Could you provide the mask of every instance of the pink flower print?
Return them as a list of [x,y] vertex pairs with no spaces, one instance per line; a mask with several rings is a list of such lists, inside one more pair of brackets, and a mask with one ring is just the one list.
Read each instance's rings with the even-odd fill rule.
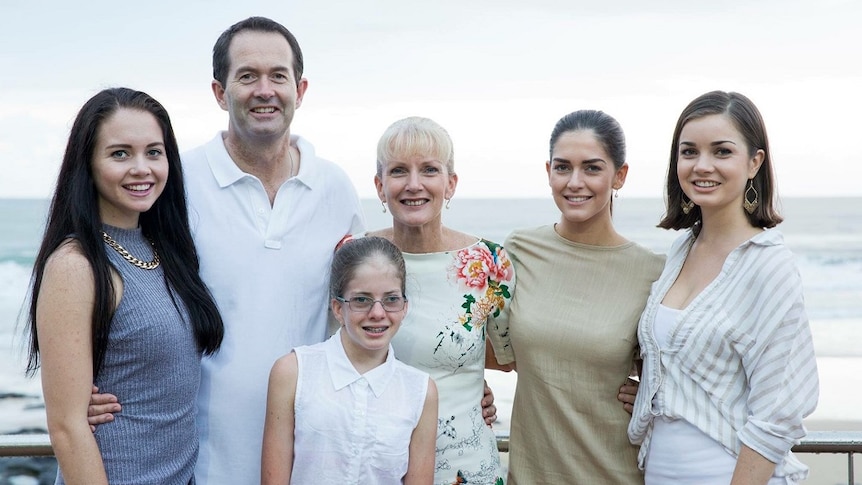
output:
[[450,278],[465,293],[462,308],[465,312],[459,317],[459,321],[469,332],[476,328],[483,328],[489,316],[497,317],[511,296],[509,285],[514,281],[514,270],[506,252],[500,245],[483,240],[478,244],[454,253],[453,262],[449,269]]
[[454,274],[454,278],[462,288],[468,291],[476,291],[480,293],[484,293],[489,282],[489,276],[498,271],[492,253],[483,245],[475,245],[457,252],[453,266]]
[[511,282],[514,276],[514,272],[512,264],[505,249],[500,246],[493,248],[495,255],[494,259],[495,263],[493,266],[494,270],[491,275],[491,278],[499,282]]

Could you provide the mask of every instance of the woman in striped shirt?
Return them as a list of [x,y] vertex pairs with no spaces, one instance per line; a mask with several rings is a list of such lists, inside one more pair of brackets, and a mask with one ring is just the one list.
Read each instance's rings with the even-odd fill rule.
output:
[[807,468],[789,451],[806,433],[801,421],[816,408],[819,387],[813,344],[803,301],[802,286],[794,258],[775,227],[782,219],[773,206],[775,189],[767,137],[761,115],[751,101],[740,94],[715,91],[698,97],[683,110],[674,132],[666,188],[667,212],[659,227],[685,231],[671,248],[662,276],[654,283],[637,331],[645,365],[628,434],[633,443],[640,444],[639,463],[645,470],[645,484],[791,484],[807,477]]

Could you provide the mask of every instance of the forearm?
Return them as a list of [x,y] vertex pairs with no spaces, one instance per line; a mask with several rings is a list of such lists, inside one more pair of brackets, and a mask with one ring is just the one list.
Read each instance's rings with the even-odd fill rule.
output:
[[429,380],[428,389],[420,420],[412,434],[409,449],[408,469],[403,481],[403,485],[429,485],[433,483],[435,464],[436,437],[438,410],[438,397],[436,385],[433,380]]
[[774,472],[776,465],[749,447],[743,445],[740,452],[732,478],[731,485],[763,485],[767,483]]
[[298,375],[298,362],[295,354],[292,353],[277,360],[270,373],[267,396],[267,404],[262,446],[261,475],[261,485],[281,485],[290,483],[294,459],[295,403],[295,394]]
[[107,478],[99,448],[85,420],[80,425],[72,426],[64,423],[60,424],[49,425],[51,443],[65,482],[70,485],[108,485]]

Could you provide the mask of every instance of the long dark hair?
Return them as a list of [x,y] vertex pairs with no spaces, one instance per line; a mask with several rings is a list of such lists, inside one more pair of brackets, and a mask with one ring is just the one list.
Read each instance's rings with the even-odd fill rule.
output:
[[98,195],[93,179],[92,162],[99,129],[107,119],[122,108],[144,111],[153,115],[161,127],[168,161],[168,175],[163,192],[150,209],[140,215],[139,223],[143,235],[152,241],[161,259],[166,285],[176,293],[187,308],[198,346],[204,354],[211,354],[219,348],[224,334],[223,321],[211,295],[199,276],[199,262],[189,226],[184,184],[178,146],[167,111],[161,104],[146,93],[125,88],[110,88],[99,92],[84,104],[73,123],[58,177],[54,196],[49,209],[45,232],[33,269],[28,325],[30,338],[27,372],[32,375],[39,366],[39,348],[37,336],[36,312],[43,275],[47,261],[53,252],[71,237],[75,238],[80,251],[89,262],[93,272],[95,292],[92,319],[93,375],[97,376],[105,357],[114,309],[115,291],[111,278],[111,268],[101,236],[102,223],[99,212]]
[[759,195],[760,203],[754,212],[750,214],[739,208],[753,227],[771,228],[783,221],[775,206],[777,197],[771,156],[765,124],[759,111],[752,101],[744,95],[735,92],[713,91],[699,96],[688,104],[679,117],[674,130],[665,187],[666,213],[657,227],[675,230],[694,227],[696,235],[700,230],[695,225],[702,219],[701,208],[696,205],[686,214],[681,207],[684,194],[682,190],[677,172],[681,131],[688,122],[711,115],[725,115],[729,118],[746,142],[749,156],[753,156],[759,149],[764,151],[763,163],[751,182]]

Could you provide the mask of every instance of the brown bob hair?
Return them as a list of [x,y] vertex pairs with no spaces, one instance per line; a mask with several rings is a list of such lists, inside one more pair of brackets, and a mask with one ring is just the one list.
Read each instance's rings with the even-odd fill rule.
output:
[[701,208],[695,205],[688,214],[684,213],[681,206],[684,195],[677,175],[680,135],[684,126],[690,121],[711,115],[725,115],[729,118],[746,142],[749,155],[753,157],[757,150],[764,150],[763,162],[752,182],[757,192],[760,203],[753,213],[749,214],[740,206],[739,210],[743,212],[753,227],[772,228],[784,220],[776,210],[777,198],[772,162],[765,125],[759,111],[750,99],[736,92],[712,91],[696,98],[682,111],[675,127],[670,153],[670,161],[667,172],[665,193],[666,213],[657,227],[676,230],[693,227],[702,219]]

